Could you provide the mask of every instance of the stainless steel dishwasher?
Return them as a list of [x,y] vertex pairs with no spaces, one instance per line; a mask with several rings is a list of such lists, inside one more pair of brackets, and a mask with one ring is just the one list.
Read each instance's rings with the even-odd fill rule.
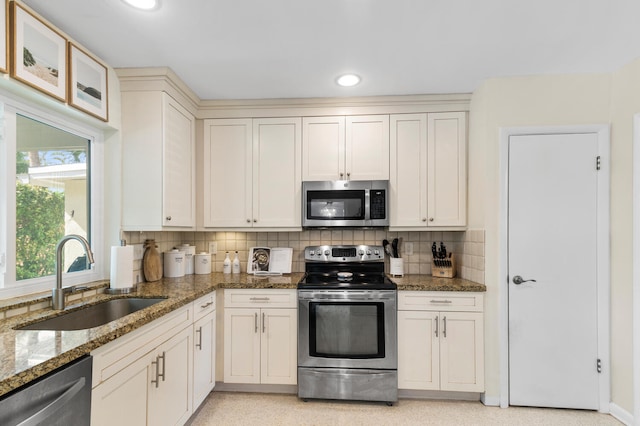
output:
[[90,424],[91,398],[92,356],[86,356],[54,371],[30,384],[16,390],[0,399],[0,425],[7,426],[11,425],[30,426],[40,425],[53,426],[78,426]]

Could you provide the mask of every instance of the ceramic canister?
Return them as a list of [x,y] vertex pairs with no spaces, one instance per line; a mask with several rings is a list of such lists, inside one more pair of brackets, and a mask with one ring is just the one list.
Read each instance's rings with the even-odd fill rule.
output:
[[185,253],[177,249],[172,250],[164,253],[164,277],[183,277],[185,273]]
[[175,247],[179,250],[183,251],[185,254],[185,267],[184,274],[187,275],[194,274],[194,264],[195,260],[194,258],[196,251],[196,247],[188,244],[182,244],[182,245]]
[[202,252],[195,255],[195,274],[210,274],[212,269],[211,264],[211,254],[204,252]]

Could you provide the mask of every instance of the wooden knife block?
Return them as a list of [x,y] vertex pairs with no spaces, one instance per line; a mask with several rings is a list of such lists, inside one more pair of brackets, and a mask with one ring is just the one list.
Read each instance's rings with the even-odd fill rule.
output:
[[450,258],[442,259],[438,261],[447,262],[445,266],[437,266],[434,258],[432,262],[432,276],[435,277],[448,278],[452,278],[456,276],[456,261],[455,254],[452,253]]

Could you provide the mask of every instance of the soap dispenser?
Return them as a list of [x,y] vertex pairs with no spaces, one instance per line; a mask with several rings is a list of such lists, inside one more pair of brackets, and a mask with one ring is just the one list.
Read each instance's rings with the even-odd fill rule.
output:
[[235,255],[234,259],[232,263],[232,273],[237,274],[241,273],[240,272],[240,261],[238,255],[238,251],[235,251]]
[[231,261],[229,256],[229,252],[227,250],[225,258],[223,262],[223,272],[224,274],[228,274],[231,273]]

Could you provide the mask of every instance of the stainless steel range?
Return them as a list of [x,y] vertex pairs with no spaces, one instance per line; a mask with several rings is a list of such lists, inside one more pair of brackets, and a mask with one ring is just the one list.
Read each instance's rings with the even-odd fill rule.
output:
[[329,245],[305,247],[305,275],[298,284],[299,329],[298,350],[298,396],[303,399],[313,398],[382,401],[390,405],[397,400],[397,286],[384,273],[384,251],[382,246],[355,245],[327,246]]

